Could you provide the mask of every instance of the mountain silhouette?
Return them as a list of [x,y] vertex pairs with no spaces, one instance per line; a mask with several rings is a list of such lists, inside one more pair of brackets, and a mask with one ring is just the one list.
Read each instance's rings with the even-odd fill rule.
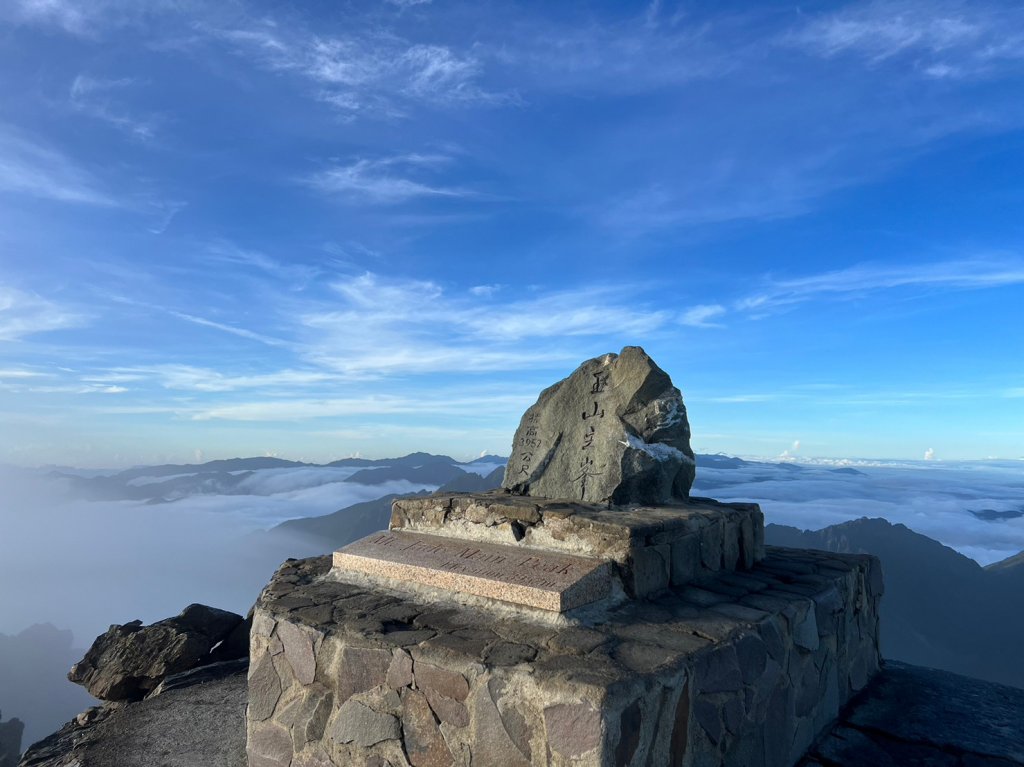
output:
[[815,549],[841,553],[871,553],[881,558],[886,590],[882,600],[882,654],[886,657],[1024,688],[1024,665],[1020,661],[1020,637],[1024,635],[1024,553],[987,568],[930,538],[880,518],[863,518],[807,532],[793,527],[767,524],[765,535],[768,545]]
[[[333,550],[374,532],[388,528],[392,503],[397,498],[427,495],[428,491],[423,492],[402,495],[390,494],[371,501],[354,504],[327,515],[290,520],[273,527],[267,534],[271,536],[287,536],[293,539],[298,538],[309,543],[309,548],[300,555],[311,556]],[[504,467],[499,467],[484,478],[475,473],[464,472],[439,488],[438,492],[481,492],[499,487],[503,477]]]

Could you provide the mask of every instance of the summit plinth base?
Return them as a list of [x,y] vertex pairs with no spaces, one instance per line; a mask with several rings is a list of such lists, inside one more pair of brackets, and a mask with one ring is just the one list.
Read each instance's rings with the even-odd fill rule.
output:
[[[666,590],[712,580],[720,574],[750,568],[764,556],[763,515],[755,503],[723,503],[698,497],[666,506],[616,508],[556,499],[541,499],[496,491],[488,493],[449,493],[395,501],[390,523],[391,536],[425,536],[447,552],[434,563],[435,573],[409,571],[405,546],[375,535],[342,549],[334,556],[337,570],[356,569],[386,587],[447,584],[447,588],[474,595],[488,594],[502,600],[562,611],[601,600],[608,606],[628,599],[647,598]],[[537,576],[560,570],[559,562],[575,563],[561,575],[577,574],[571,581],[588,577],[586,584],[576,587],[576,597],[549,601],[539,606],[533,594],[512,588],[515,584],[530,585],[519,570],[534,557],[545,562],[533,562]],[[507,568],[506,590],[462,588],[456,575],[463,566],[474,572],[487,558],[491,563],[485,570],[499,583],[503,580],[502,567]],[[369,567],[367,549],[379,564]],[[393,568],[387,568],[388,551],[393,552]],[[601,565],[600,575],[586,576]],[[411,547],[425,553],[429,545]]]
[[402,590],[339,580],[329,557],[286,563],[263,592],[256,606],[251,645],[247,742],[250,767],[431,767],[442,765],[478,767],[722,765],[768,767],[794,764],[843,704],[878,669],[878,605],[882,582],[876,558],[769,548],[764,559],[743,573],[723,571],[699,584],[669,588],[648,599],[631,599],[611,608],[599,623],[554,625],[459,601],[459,596],[425,598]]

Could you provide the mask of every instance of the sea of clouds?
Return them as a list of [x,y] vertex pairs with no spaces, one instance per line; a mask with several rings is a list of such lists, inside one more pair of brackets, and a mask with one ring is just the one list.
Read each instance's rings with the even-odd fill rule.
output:
[[[43,474],[9,470],[0,473],[0,627],[0,633],[14,633],[36,622],[50,622],[73,630],[77,642],[85,644],[110,624],[139,618],[147,622],[172,615],[194,600],[245,613],[276,566],[291,553],[288,540],[258,534],[287,519],[322,515],[390,493],[405,493],[434,488],[399,480],[370,486],[346,481],[357,469],[308,466],[253,471],[230,495],[194,494],[170,502],[88,501],[68,496],[60,482]],[[767,521],[813,530],[863,516],[886,518],[942,542],[985,565],[1024,551],[1024,461],[958,462],[856,462],[809,464],[748,462],[734,469],[700,465],[693,494],[761,503]],[[983,521],[969,512],[987,510],[1022,514],[1018,517]],[[497,465],[463,466],[485,475]]]
[[[959,462],[933,461],[831,461],[812,464],[780,463],[749,463],[738,468],[699,467],[693,492],[727,501],[738,500],[759,502],[768,522],[805,529],[816,529],[862,517],[882,517],[893,523],[900,523],[957,550],[984,566],[1024,551],[1024,460]],[[1004,518],[990,521],[976,518],[971,512],[986,510],[1009,514]]]
[[[245,614],[276,567],[287,557],[309,555],[311,542],[263,532],[286,519],[321,515],[387,494],[436,489],[400,480],[374,485],[349,482],[355,468],[304,466],[253,471],[227,494],[202,493],[199,482],[183,497],[91,502],[69,493],[69,483],[40,472],[0,468],[0,652],[8,645],[8,658],[0,657],[0,706],[13,712],[41,711],[30,725],[34,737],[51,731],[84,706],[81,691],[62,680],[68,663],[111,624],[140,619],[147,623],[173,615],[195,601]],[[816,463],[704,461],[700,462],[693,494],[760,503],[767,521],[811,530],[865,516],[885,518],[936,539],[985,565],[1024,551],[1024,461],[956,462],[821,461]],[[11,663],[21,664],[40,622],[72,630],[74,646],[32,655],[20,686]],[[128,482],[133,488],[155,486],[172,478],[141,476]],[[500,463],[461,465],[463,469],[487,476]],[[994,520],[978,519],[971,511],[998,512]],[[92,471],[79,476],[110,474]]]
[[176,614],[190,602],[200,602],[245,614],[276,567],[294,551],[282,535],[270,539],[260,533],[288,519],[317,516],[392,493],[408,493],[436,487],[401,480],[372,485],[344,482],[356,468],[303,467],[255,471],[229,495],[194,494],[171,502],[134,501],[89,501],[67,496],[66,483],[41,474],[14,470],[0,472],[0,633],[15,634],[31,624],[48,622],[73,631],[77,644],[87,645],[110,624],[138,619],[149,622]]

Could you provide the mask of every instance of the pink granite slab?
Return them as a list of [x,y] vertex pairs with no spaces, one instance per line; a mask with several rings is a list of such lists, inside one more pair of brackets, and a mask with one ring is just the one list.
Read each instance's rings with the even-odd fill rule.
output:
[[609,594],[611,583],[609,562],[560,553],[410,532],[392,531],[377,533],[348,545],[333,554],[334,569],[400,581],[406,585],[416,584],[560,612],[602,599]]

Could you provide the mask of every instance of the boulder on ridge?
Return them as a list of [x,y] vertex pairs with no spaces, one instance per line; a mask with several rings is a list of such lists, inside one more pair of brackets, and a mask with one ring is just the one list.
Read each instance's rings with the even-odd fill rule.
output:
[[166,676],[186,671],[213,662],[227,660],[223,653],[210,653],[216,648],[232,646],[235,658],[248,653],[248,648],[235,641],[227,642],[244,622],[241,615],[199,604],[191,604],[177,616],[145,626],[138,620],[122,625],[113,625],[102,635],[97,638],[82,660],[74,665],[68,675],[69,680],[85,687],[96,698],[113,701],[139,700],[155,688]]
[[525,412],[514,437],[513,450],[505,472],[503,487],[516,494],[616,505],[637,504],[662,504],[687,498],[695,475],[694,455],[690,447],[690,430],[683,398],[666,373],[639,347],[629,346],[618,354],[610,353],[586,361],[568,377],[544,390],[536,403]]

